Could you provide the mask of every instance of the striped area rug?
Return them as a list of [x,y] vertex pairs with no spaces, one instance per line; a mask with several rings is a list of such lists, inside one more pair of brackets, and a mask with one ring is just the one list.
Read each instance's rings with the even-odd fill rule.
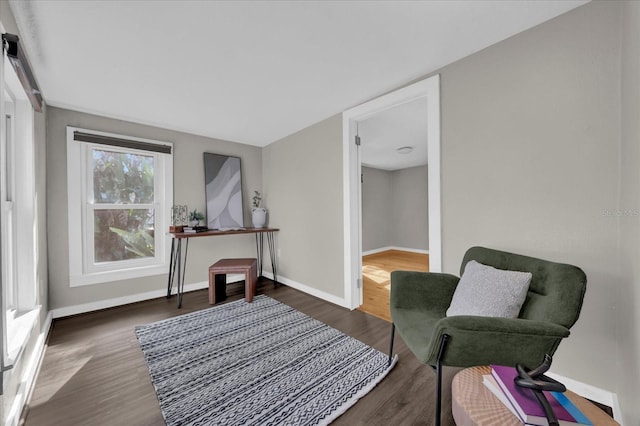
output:
[[290,307],[260,294],[251,304],[241,300],[135,328],[136,334],[145,357],[165,421],[169,425],[326,425],[343,413],[385,377],[397,360],[387,367],[388,356]]

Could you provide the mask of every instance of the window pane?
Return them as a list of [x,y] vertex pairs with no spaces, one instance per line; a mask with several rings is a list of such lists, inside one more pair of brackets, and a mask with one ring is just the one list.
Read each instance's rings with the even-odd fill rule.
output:
[[94,247],[96,263],[154,257],[155,246],[154,237],[154,209],[112,209],[108,210],[94,210]]
[[129,204],[133,203],[142,204],[152,203],[154,198],[154,157],[149,155],[133,154],[93,149],[93,173],[94,199],[96,204],[106,203],[111,204]]
[[11,115],[6,115],[5,120],[6,143],[3,147],[4,152],[2,153],[3,161],[2,167],[4,171],[5,195],[5,201],[13,201],[13,170],[14,166],[13,151],[13,121]]

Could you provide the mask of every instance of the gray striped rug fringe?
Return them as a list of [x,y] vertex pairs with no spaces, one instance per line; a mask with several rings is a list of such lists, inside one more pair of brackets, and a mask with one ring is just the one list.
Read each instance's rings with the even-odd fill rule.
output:
[[259,295],[250,303],[241,300],[142,326],[136,327],[136,334],[146,360],[166,425],[328,425],[378,384],[396,364],[397,355],[389,367],[387,355],[335,329],[267,296]]

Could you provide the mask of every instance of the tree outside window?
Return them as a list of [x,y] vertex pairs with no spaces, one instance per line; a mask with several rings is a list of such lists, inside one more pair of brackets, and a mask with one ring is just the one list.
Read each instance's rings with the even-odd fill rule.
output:
[[[155,252],[154,233],[154,156],[116,152],[99,149],[93,149],[93,175],[94,211],[94,262],[108,262],[148,257],[153,257]],[[130,208],[134,206],[146,205],[146,208]]]

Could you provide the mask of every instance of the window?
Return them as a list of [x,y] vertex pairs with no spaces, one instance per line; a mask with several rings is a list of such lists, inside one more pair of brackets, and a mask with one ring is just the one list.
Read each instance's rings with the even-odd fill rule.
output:
[[70,280],[71,287],[166,273],[168,265],[168,240],[169,214],[172,201],[172,145],[168,143],[68,127],[67,138],[68,197]]
[[2,57],[0,88],[1,107],[0,158],[0,265],[2,285],[2,310],[4,314],[3,347],[3,365],[11,365],[15,360],[27,338],[39,311],[36,299],[37,290],[36,245],[38,227],[35,212],[35,154],[33,126],[33,109],[5,53]]
[[13,131],[13,121],[15,113],[15,100],[5,86],[4,93],[4,138],[2,142],[2,150],[0,154],[2,170],[1,189],[2,197],[1,201],[2,205],[2,267],[4,288],[5,308],[10,312],[16,309],[17,282],[14,278],[16,268],[15,257],[16,250],[15,239],[16,228],[12,225],[15,217],[16,206],[13,201],[14,187],[14,177],[15,161],[13,153],[15,149],[15,143]]

